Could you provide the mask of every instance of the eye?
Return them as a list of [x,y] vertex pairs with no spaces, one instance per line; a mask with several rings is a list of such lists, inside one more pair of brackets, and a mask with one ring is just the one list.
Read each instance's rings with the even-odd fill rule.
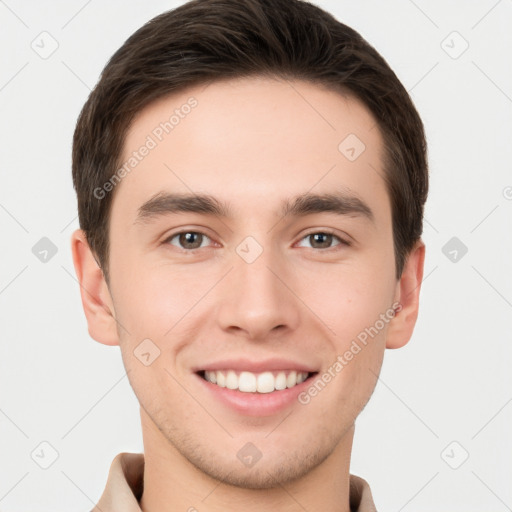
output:
[[302,241],[307,240],[311,243],[310,247],[314,249],[328,249],[332,248],[332,243],[335,239],[339,242],[335,246],[343,245],[350,246],[351,244],[333,233],[326,231],[321,231],[310,233],[300,240]]
[[202,233],[194,231],[181,231],[183,232],[176,233],[167,238],[164,243],[168,243],[182,249],[188,250],[192,250],[201,248],[207,246],[207,244],[203,246],[203,242],[207,240],[211,241],[211,239],[206,235]]

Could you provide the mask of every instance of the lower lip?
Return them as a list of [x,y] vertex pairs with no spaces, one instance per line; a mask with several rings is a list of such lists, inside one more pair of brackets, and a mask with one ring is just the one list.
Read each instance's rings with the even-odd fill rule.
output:
[[308,387],[312,378],[316,374],[312,374],[309,378],[293,387],[282,390],[277,390],[269,393],[247,392],[243,392],[219,386],[208,381],[197,374],[195,375],[201,382],[209,393],[222,403],[239,413],[249,416],[269,416],[282,411],[294,403],[298,403],[298,395]]

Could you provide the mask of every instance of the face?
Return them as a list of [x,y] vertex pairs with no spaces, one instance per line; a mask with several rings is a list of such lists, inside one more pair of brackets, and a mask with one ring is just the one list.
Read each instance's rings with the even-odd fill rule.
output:
[[390,201],[382,177],[383,140],[372,116],[359,101],[308,83],[248,78],[213,83],[161,99],[138,114],[126,137],[122,161],[137,160],[116,187],[110,222],[110,293],[123,358],[131,384],[140,404],[145,437],[157,439],[208,475],[236,485],[256,488],[269,487],[305,476],[348,440],[354,421],[374,389],[392,319],[392,305],[397,299]]

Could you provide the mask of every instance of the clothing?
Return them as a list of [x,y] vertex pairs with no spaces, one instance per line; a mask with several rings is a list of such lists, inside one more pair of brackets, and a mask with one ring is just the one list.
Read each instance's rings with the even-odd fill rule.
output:
[[[144,454],[132,453],[120,453],[114,459],[111,465],[105,489],[97,505],[91,512],[142,512],[139,504],[142,494],[143,488]],[[350,506],[352,512],[376,512],[376,510],[368,483],[363,479],[354,475],[350,475]]]

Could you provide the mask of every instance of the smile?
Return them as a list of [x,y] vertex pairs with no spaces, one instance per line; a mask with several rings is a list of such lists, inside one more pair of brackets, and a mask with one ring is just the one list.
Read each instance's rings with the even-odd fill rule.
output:
[[271,393],[275,391],[279,391],[294,387],[303,382],[311,375],[307,372],[298,372],[294,370],[270,371],[265,371],[261,373],[255,373],[247,371],[238,372],[234,370],[224,370],[220,371],[204,371],[199,374],[207,381],[220,387],[239,391],[245,393]]

